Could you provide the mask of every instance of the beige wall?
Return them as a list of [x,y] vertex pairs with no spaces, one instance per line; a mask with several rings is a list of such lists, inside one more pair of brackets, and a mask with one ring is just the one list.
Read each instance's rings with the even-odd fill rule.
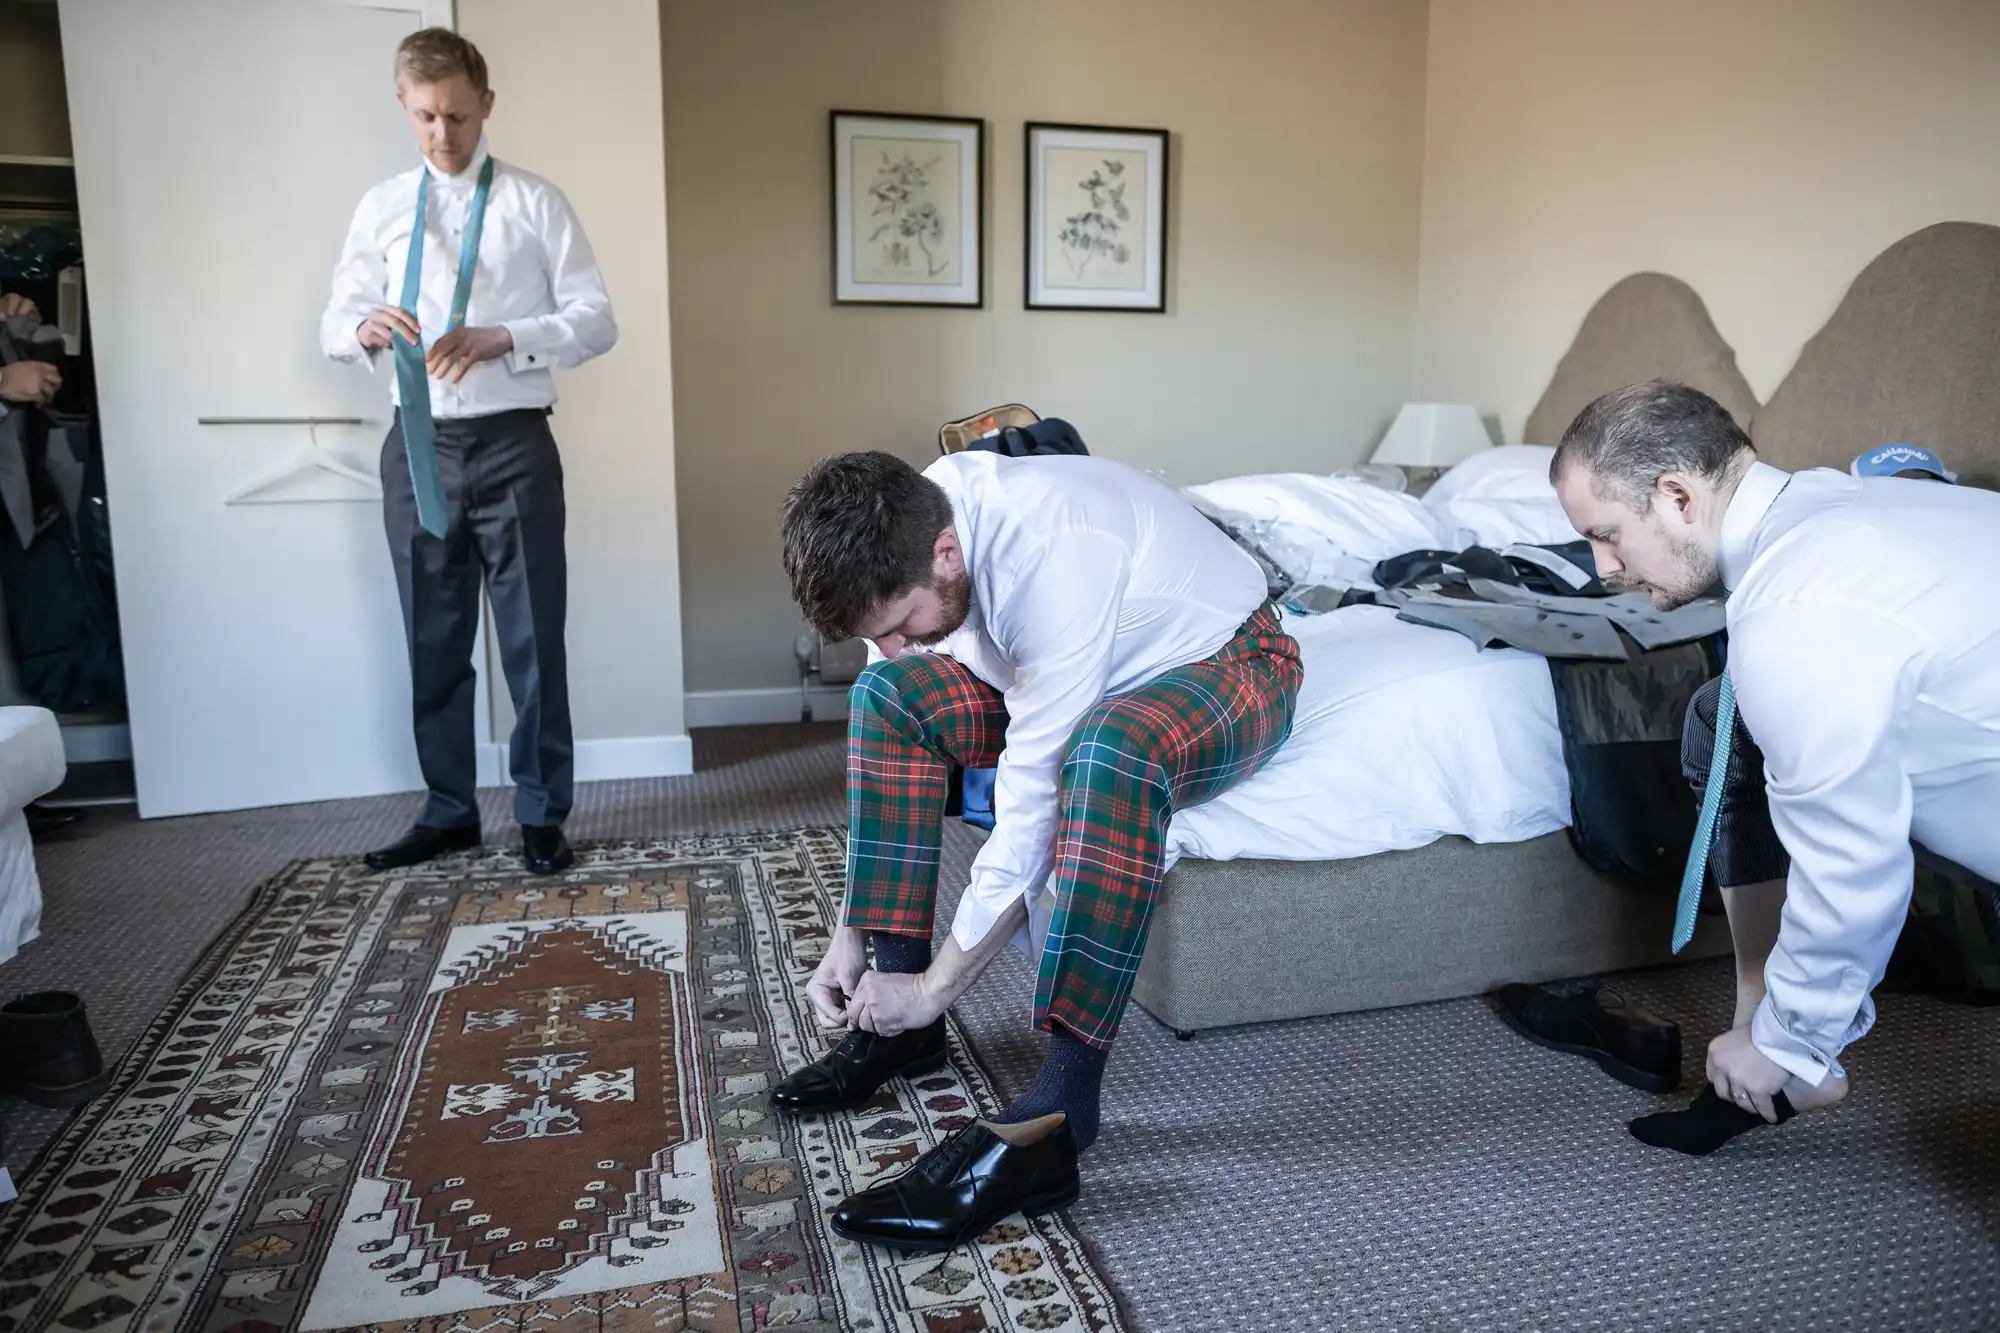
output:
[[[670,363],[660,40],[656,0],[592,0],[587,6],[557,7],[544,0],[457,0],[457,26],[487,57],[497,98],[488,136],[497,155],[552,179],[570,198],[596,251],[620,327],[620,341],[611,354],[557,377],[561,400],[553,424],[564,457],[568,511],[570,693],[579,748],[578,776],[657,768],[663,745],[602,749],[594,762],[585,747],[592,741],[683,737],[675,444]],[[505,687],[494,672],[500,739],[510,724]]]
[[[1421,0],[978,0],[664,0],[667,128],[688,683],[695,690],[796,685],[790,644],[799,627],[779,566],[774,514],[788,483],[817,455],[883,446],[918,462],[934,456],[939,422],[1015,398],[1075,422],[1094,451],[1190,482],[1246,470],[1337,467],[1370,447],[1410,388],[1421,172],[1425,7]],[[988,121],[987,307],[984,311],[833,308],[829,296],[828,111],[834,108],[979,116]],[[1030,119],[1160,127],[1173,131],[1168,315],[1029,313],[1022,309],[1023,122]]]
[[15,0],[0,0],[0,155],[68,157],[71,152],[67,107],[61,64],[61,44],[57,5],[50,3],[19,3]]
[[1497,409],[1512,441],[1592,301],[1616,280],[1636,270],[1660,270],[1687,280],[1703,297],[1761,402],[1767,399],[1860,269],[1892,241],[1944,219],[2000,223],[2000,2],[1975,0],[1431,0],[1419,322],[1419,392]]

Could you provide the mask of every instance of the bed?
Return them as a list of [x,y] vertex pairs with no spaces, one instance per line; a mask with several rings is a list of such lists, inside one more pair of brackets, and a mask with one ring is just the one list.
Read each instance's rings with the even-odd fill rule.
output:
[[[1294,738],[1264,771],[1215,803],[1177,815],[1169,835],[1169,870],[1133,994],[1144,1009],[1179,1032],[1459,997],[1512,981],[1542,981],[1669,962],[1673,895],[1629,887],[1590,870],[1567,842],[1568,794],[1545,662],[1511,650],[1478,652],[1456,634],[1402,623],[1375,607],[1290,620],[1308,666]],[[1867,267],[1766,407],[1758,404],[1695,291],[1667,275],[1637,274],[1617,284],[1592,308],[1525,426],[1529,439],[1550,442],[1597,393],[1659,375],[1708,391],[1747,427],[1767,459],[1783,467],[1844,466],[1860,449],[1890,440],[1930,444],[1975,485],[2000,476],[2000,227],[1948,222],[1904,238]],[[1383,501],[1347,485],[1272,486],[1269,479],[1233,479],[1198,489],[1198,500],[1254,515],[1293,559],[1331,513],[1352,533],[1318,573],[1351,579],[1367,561],[1366,538],[1397,544],[1432,522],[1445,539],[1470,532],[1485,541],[1547,521],[1546,452],[1512,445],[1448,475],[1421,500]],[[1724,920],[1705,915],[1683,959],[1728,952]]]

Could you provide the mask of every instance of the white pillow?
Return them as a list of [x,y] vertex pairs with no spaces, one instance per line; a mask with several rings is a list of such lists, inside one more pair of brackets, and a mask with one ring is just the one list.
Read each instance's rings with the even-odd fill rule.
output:
[[1364,583],[1375,562],[1416,549],[1458,549],[1446,522],[1414,497],[1346,477],[1294,473],[1234,477],[1187,488],[1188,496],[1235,522],[1256,525],[1251,534],[1288,576],[1300,582]]
[[1506,445],[1476,453],[1448,470],[1426,493],[1423,503],[1435,509],[1468,495],[1484,498],[1531,498],[1554,493],[1548,482],[1548,470],[1554,455],[1554,448],[1534,445]]
[[1448,527],[1466,534],[1468,542],[1495,549],[1514,543],[1560,544],[1579,540],[1547,476],[1554,448],[1529,445],[1508,445],[1475,454],[1450,470],[1427,492],[1423,501]]

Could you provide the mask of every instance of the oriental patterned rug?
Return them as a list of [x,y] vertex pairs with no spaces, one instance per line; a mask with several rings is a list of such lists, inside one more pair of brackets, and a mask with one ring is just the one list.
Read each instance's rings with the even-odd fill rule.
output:
[[841,893],[845,846],[838,831],[591,845],[562,879],[526,879],[515,855],[489,850],[380,876],[349,860],[303,863],[269,885],[206,957],[96,1102],[54,1143],[0,1217],[0,1333],[291,1333],[310,1329],[434,1333],[618,1333],[807,1328],[962,1333],[980,1329],[1119,1331],[1112,1295],[1063,1218],[1009,1219],[944,1260],[884,1252],[833,1237],[825,1214],[844,1195],[890,1174],[1000,1100],[953,1020],[950,1066],[912,1086],[898,1081],[857,1113],[794,1122],[768,1111],[767,1089],[824,1049],[803,997]]

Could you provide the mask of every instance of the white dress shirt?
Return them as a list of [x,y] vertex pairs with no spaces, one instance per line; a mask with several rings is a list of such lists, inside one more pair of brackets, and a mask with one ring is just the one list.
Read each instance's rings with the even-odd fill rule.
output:
[[1873,1025],[1872,990],[1881,978],[1905,920],[1912,889],[1911,839],[1989,879],[2000,879],[2000,494],[1915,479],[1858,479],[1823,468],[1790,475],[1760,462],[1744,477],[1726,513],[1717,554],[1728,596],[1729,666],[1743,722],[1764,754],[1772,823],[1792,860],[1779,938],[1766,969],[1767,998],[1752,1020],[1752,1040],[1765,1055],[1810,1084],[1840,1071],[1839,1053]]
[[[557,400],[551,369],[573,367],[611,349],[618,337],[611,306],[582,226],[561,191],[544,179],[496,160],[465,324],[504,327],[514,339],[511,353],[473,366],[457,385],[432,376],[429,381],[433,417],[440,420],[484,416],[512,409],[549,407]],[[446,333],[457,280],[464,230],[480,172],[489,155],[484,139],[466,171],[449,176],[428,161],[369,190],[355,212],[332,282],[332,296],[320,326],[323,351],[338,362],[374,361],[380,350],[361,347],[357,330],[376,307],[399,305],[420,179],[430,173],[418,314],[426,350]],[[392,401],[400,403],[400,390],[391,377]]]
[[1086,455],[1012,458],[977,450],[942,457],[923,473],[947,492],[972,585],[972,611],[964,625],[937,648],[1004,695],[1009,721],[995,786],[995,829],[975,859],[953,923],[953,937],[968,950],[984,939],[999,916],[1025,894],[1031,915],[1027,934],[1014,940],[1025,952],[1045,937],[1054,904],[1041,890],[1052,866],[1060,769],[1071,734],[1087,712],[1104,698],[1135,689],[1171,669],[1204,660],[1220,650],[1267,597],[1266,581],[1255,562],[1169,486],[1122,464]]

